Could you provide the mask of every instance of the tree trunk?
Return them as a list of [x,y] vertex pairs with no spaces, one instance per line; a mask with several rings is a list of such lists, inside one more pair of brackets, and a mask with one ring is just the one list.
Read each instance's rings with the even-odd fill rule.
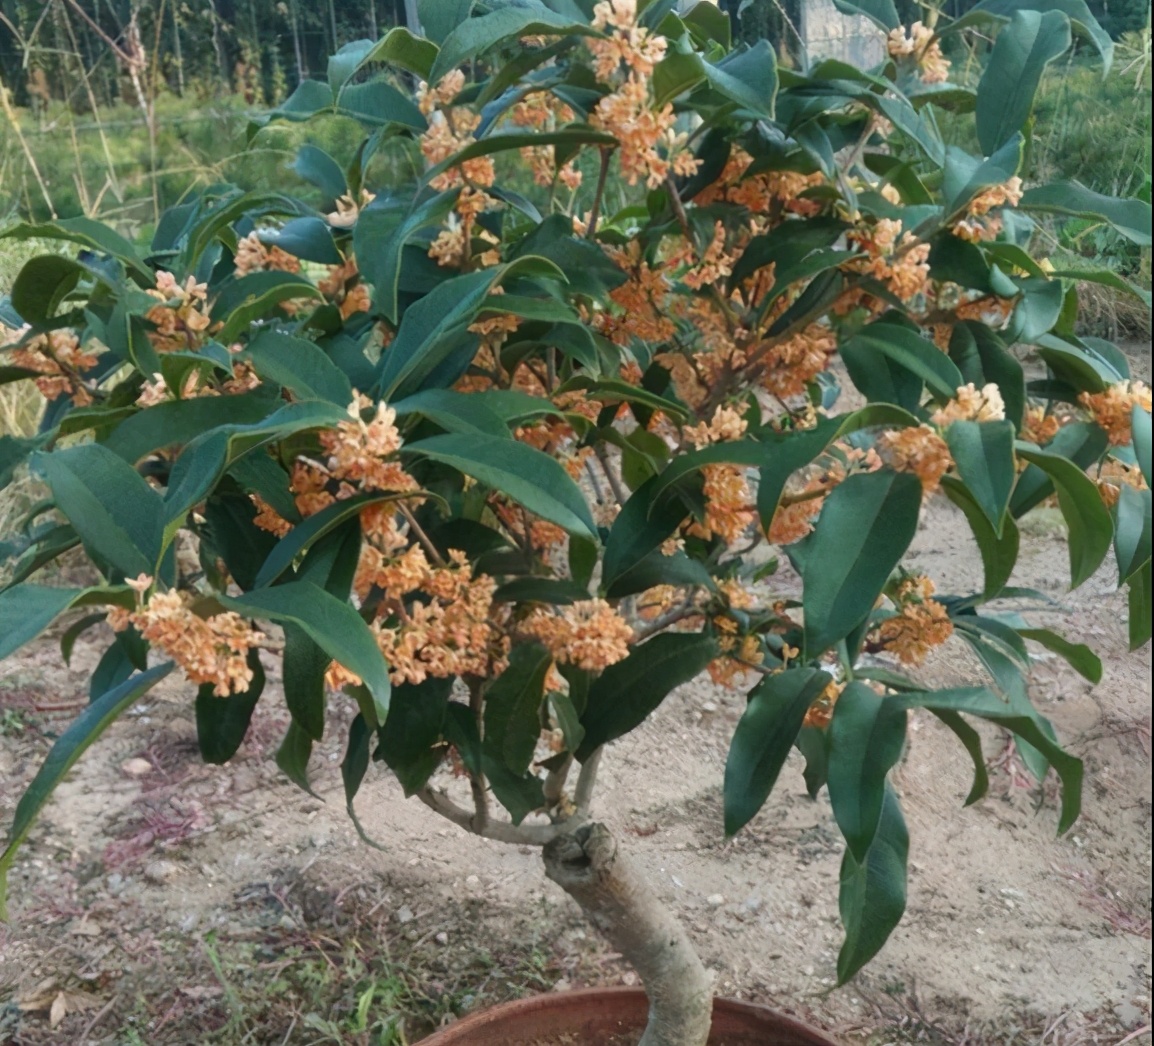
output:
[[547,876],[573,897],[603,936],[631,964],[641,978],[650,1002],[649,1020],[639,1046],[706,1046],[710,1028],[712,1007],[712,979],[706,971],[682,927],[656,898],[640,870],[621,852],[608,828],[597,823],[583,826],[546,844],[543,854]]

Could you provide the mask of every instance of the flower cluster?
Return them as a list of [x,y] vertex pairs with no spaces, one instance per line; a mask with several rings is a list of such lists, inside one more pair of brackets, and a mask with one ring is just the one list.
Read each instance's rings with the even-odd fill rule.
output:
[[[172,658],[190,681],[202,685],[211,685],[214,696],[223,697],[248,691],[254,674],[249,662],[249,653],[267,638],[231,610],[202,616],[194,611],[194,597],[184,591],[153,592],[147,600],[139,599],[137,608],[130,612],[121,607],[109,607],[108,621],[117,632],[134,625],[146,641]],[[129,584],[141,594],[151,588],[154,579],[144,575]]]
[[[396,460],[389,460],[401,448],[402,440],[395,424],[396,412],[382,402],[374,406],[368,398],[358,394],[348,409],[349,420],[340,422],[335,428],[323,431],[320,435],[321,445],[329,456],[327,464],[330,475],[337,480],[355,485],[364,491],[408,493],[417,491],[417,485]],[[363,420],[363,413],[372,409],[370,421]]]
[[[842,267],[846,270],[871,277],[886,285],[887,289],[906,304],[912,304],[918,297],[927,294],[930,277],[928,261],[930,248],[928,244],[918,243],[911,232],[901,233],[901,221],[883,218],[870,225],[862,225],[847,233],[847,241],[864,252],[864,257],[851,260]],[[875,311],[880,311],[887,307],[885,303],[860,291],[856,296],[843,302],[843,310],[853,304],[865,304]]]
[[909,427],[886,432],[878,439],[878,447],[884,461],[897,471],[915,474],[921,482],[925,496],[931,495],[939,489],[942,476],[946,474],[953,465],[953,458],[945,441],[934,428],[924,424],[914,427]]
[[1151,413],[1151,389],[1142,381],[1124,381],[1109,386],[1101,393],[1084,392],[1079,397],[1079,401],[1090,413],[1097,424],[1107,432],[1111,446],[1127,445],[1132,439],[1132,416],[1135,406],[1146,412]]
[[881,647],[895,655],[901,663],[916,666],[922,664],[932,649],[946,642],[953,633],[953,625],[944,606],[933,599],[935,587],[932,581],[924,576],[916,575],[902,581],[892,596],[899,613],[882,622],[878,630],[878,640]]
[[998,386],[992,383],[986,384],[979,391],[972,382],[958,388],[954,398],[930,417],[933,423],[943,429],[957,421],[976,421],[981,422],[1005,420],[1005,405]]
[[1022,180],[1016,176],[1005,183],[988,187],[972,199],[967,207],[967,215],[952,226],[952,234],[971,242],[979,242],[995,238],[1002,229],[1001,219],[989,216],[989,212],[1007,205],[1015,206],[1020,202],[1022,195]]
[[890,56],[899,59],[910,59],[919,72],[921,81],[928,84],[947,82],[949,76],[950,62],[944,56],[934,30],[918,21],[911,26],[908,34],[901,28],[892,29],[887,39],[887,50]]
[[535,608],[519,625],[519,631],[543,644],[557,663],[573,665],[584,670],[596,672],[626,658],[634,632],[619,613],[603,599],[591,599],[556,608]]
[[[8,357],[12,366],[27,370],[35,374],[34,383],[43,396],[51,401],[67,394],[76,406],[86,406],[92,403],[92,396],[85,382],[84,373],[97,364],[97,353],[82,350],[79,337],[68,329],[57,329],[34,337],[17,347]],[[28,329],[17,331],[0,326],[0,344],[18,340]]]
[[300,261],[277,246],[267,246],[262,242],[258,233],[252,232],[238,241],[234,259],[235,272],[238,277],[261,271],[281,271],[291,273],[299,273],[301,266]]
[[157,273],[156,287],[146,292],[160,302],[146,313],[146,319],[153,324],[154,329],[148,332],[148,337],[156,351],[163,352],[195,350],[211,322],[207,309],[207,284],[197,282],[194,276],[189,276],[182,286],[170,272],[162,270]]

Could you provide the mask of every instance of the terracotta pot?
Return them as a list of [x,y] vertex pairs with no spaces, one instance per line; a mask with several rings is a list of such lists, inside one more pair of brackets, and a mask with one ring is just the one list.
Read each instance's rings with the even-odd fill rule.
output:
[[[419,1046],[530,1046],[551,1036],[578,1035],[574,1046],[604,1046],[614,1035],[634,1033],[639,1037],[647,1020],[648,1004],[644,992],[626,988],[606,988],[554,993],[520,1000],[470,1015],[420,1042]],[[758,1004],[717,998],[714,1005],[713,1027],[710,1042],[731,1046],[838,1046],[834,1041],[818,1031]]]

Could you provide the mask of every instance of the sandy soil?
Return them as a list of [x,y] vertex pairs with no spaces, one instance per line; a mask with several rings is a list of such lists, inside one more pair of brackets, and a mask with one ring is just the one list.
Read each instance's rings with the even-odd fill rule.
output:
[[[741,710],[742,694],[698,683],[673,694],[642,728],[606,753],[597,813],[623,834],[660,893],[683,917],[724,993],[769,1003],[854,1041],[1083,1044],[1149,1041],[1151,982],[1150,648],[1126,652],[1125,602],[1108,570],[1069,594],[1061,525],[1053,509],[1039,509],[1024,520],[1023,555],[1013,583],[1041,588],[1062,606],[1028,615],[1094,646],[1106,665],[1102,684],[1093,689],[1056,657],[1040,655],[1031,685],[1034,699],[1087,768],[1083,817],[1065,838],[1056,836],[1056,789],[1032,787],[994,729],[984,733],[994,781],[986,800],[964,811],[970,763],[955,739],[929,715],[912,719],[908,751],[895,774],[912,836],[908,914],[882,953],[852,985],[834,990],[840,841],[826,798],[807,799],[795,754],[761,815],[731,843],[722,838],[720,787],[727,743]],[[366,830],[385,850],[364,846],[345,815],[338,766],[350,710],[337,700],[313,763],[318,802],[283,782],[271,760],[285,716],[268,692],[247,743],[228,768],[199,765],[188,688],[167,682],[91,749],[46,811],[12,874],[11,925],[0,928],[0,1043],[200,1042],[178,1028],[218,1028],[233,999],[203,964],[190,973],[188,955],[242,940],[260,944],[246,985],[295,961],[291,942],[373,940],[413,969],[425,992],[442,991],[458,1010],[522,991],[631,981],[632,975],[587,932],[574,906],[544,878],[537,853],[475,839],[440,821],[374,766],[356,804]],[[56,733],[83,703],[85,680],[102,647],[78,645],[71,671],[61,666],[52,636],[0,668],[0,823],[9,822],[17,797]],[[936,577],[941,591],[972,590],[981,565],[962,516],[941,500],[928,509],[909,562]],[[282,1025],[255,1033],[218,1031],[217,1042],[377,1042],[366,1037],[322,1038],[285,1014]],[[955,639],[923,671],[930,685],[963,685],[978,678],[977,665]],[[133,998],[158,996],[172,1003],[140,1010],[138,1039],[113,1030]],[[136,778],[124,770],[127,759],[146,759],[149,771]],[[51,1001],[65,1012],[54,1032],[48,1022]]]

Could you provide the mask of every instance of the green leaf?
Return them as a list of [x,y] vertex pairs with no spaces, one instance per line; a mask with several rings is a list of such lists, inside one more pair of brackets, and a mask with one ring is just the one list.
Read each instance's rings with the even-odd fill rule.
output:
[[886,31],[898,28],[901,24],[901,20],[894,5],[893,0],[833,0],[835,8],[844,14],[864,16]]
[[296,525],[277,543],[261,566],[254,580],[253,588],[265,588],[272,584],[303,554],[319,540],[336,529],[347,520],[357,515],[369,505],[383,501],[397,500],[400,495],[380,492],[368,492],[337,501]]
[[346,810],[363,841],[375,848],[382,848],[368,838],[360,824],[355,811],[354,801],[367,772],[370,760],[370,744],[373,734],[362,713],[358,713],[350,724],[348,741],[344,758],[341,763],[341,773],[346,801]]
[[19,223],[0,232],[0,239],[27,240],[58,240],[70,242],[117,259],[133,271],[138,283],[152,287],[155,281],[154,274],[142,260],[134,246],[126,239],[107,225],[83,215],[39,224]]
[[1014,453],[1015,431],[1011,421],[978,422],[974,421],[954,421],[945,430],[945,438],[956,465],[959,477],[982,510],[999,538],[1002,534],[1002,528],[1011,494],[1017,477]]
[[362,66],[371,62],[382,62],[399,67],[415,74],[425,81],[429,80],[431,70],[440,48],[431,40],[415,36],[404,26],[397,26],[392,29],[375,45],[367,52],[361,62]]
[[949,27],[955,29],[972,18],[971,24],[980,24],[980,20],[991,17],[1001,20],[1008,19],[1016,10],[1056,10],[1066,14],[1077,31],[1093,43],[1103,60],[1104,67],[1103,76],[1108,72],[1112,61],[1114,46],[1110,35],[1101,27],[1084,0],[1012,0],[983,0],[964,17]]
[[629,732],[642,723],[673,689],[695,678],[719,654],[716,638],[704,633],[660,634],[632,648],[628,657],[610,666],[591,684],[582,720],[586,735],[576,755],[582,763],[600,746]]
[[552,606],[569,605],[589,598],[589,591],[580,584],[570,580],[528,576],[514,578],[500,585],[495,591],[493,597],[494,602],[521,603],[540,603]]
[[428,123],[410,96],[400,91],[385,79],[379,77],[368,82],[346,85],[340,92],[335,109],[336,113],[354,118],[367,127],[399,127],[421,132],[426,130]]
[[1151,463],[1152,431],[1151,414],[1140,406],[1136,404],[1132,409],[1131,415],[1132,425],[1132,442],[1136,458],[1143,477],[1146,481],[1148,487],[1153,486]]
[[402,216],[396,205],[384,200],[373,203],[360,214],[353,233],[353,243],[362,274],[374,287],[374,304],[386,318],[395,323],[399,312],[398,299],[404,248],[421,229],[441,224],[456,202],[460,190],[448,190],[425,199],[415,198]]
[[[1096,424],[1085,422],[1072,422],[1061,427],[1056,435],[1045,448],[1049,452],[1068,458],[1081,468],[1088,468],[1098,461],[1107,448],[1108,442],[1105,432]],[[1019,477],[1009,509],[1015,518],[1019,518],[1054,492],[1054,486],[1047,474],[1035,465],[1029,465]]]
[[248,664],[255,674],[247,691],[234,693],[224,697],[215,696],[211,684],[203,684],[198,689],[195,706],[198,746],[202,757],[207,763],[219,765],[226,763],[233,757],[243,741],[265,684],[265,674],[256,650],[249,652]]
[[841,866],[839,897],[839,909],[846,936],[838,957],[838,984],[846,983],[879,952],[904,913],[906,901],[906,883],[909,837],[895,791],[887,784],[874,842],[864,860],[859,862],[848,847]]
[[806,539],[803,557],[803,603],[806,655],[814,657],[848,635],[867,618],[890,575],[915,536],[923,492],[919,480],[911,475],[881,471],[850,476],[828,496],[812,535]]
[[652,81],[655,107],[660,109],[700,83],[705,77],[705,64],[697,53],[671,52],[654,67]]
[[113,431],[103,445],[130,464],[157,450],[189,442],[206,431],[223,425],[258,423],[281,404],[279,400],[264,394],[244,394],[236,396],[210,396],[164,402],[132,414]]
[[1121,484],[1119,498],[1114,510],[1115,531],[1114,544],[1119,576],[1119,586],[1131,578],[1151,557],[1152,548],[1151,491],[1147,489],[1139,490],[1127,484]]
[[[292,169],[302,178],[319,188],[330,201],[337,199],[349,192],[344,171],[331,155],[315,145],[307,143],[299,147]],[[330,82],[332,78],[331,68],[337,56],[330,60]],[[335,90],[340,85],[333,85]]]
[[1000,535],[995,531],[982,507],[967,488],[955,477],[945,475],[942,479],[942,486],[948,498],[963,511],[969,523],[981,556],[984,574],[983,597],[988,600],[996,598],[1008,582],[1017,560],[1020,540],[1019,530],[1011,515],[1002,519],[1002,530]]
[[391,404],[400,418],[419,413],[448,432],[477,433],[503,438],[510,439],[509,424],[489,405],[497,401],[490,400],[488,392],[466,394],[447,389],[427,389]]
[[435,85],[447,74],[469,59],[477,58],[489,49],[510,38],[532,35],[555,35],[575,33],[592,34],[589,24],[552,12],[540,4],[528,8],[508,7],[499,8],[479,17],[469,18],[457,25],[445,38],[429,72],[428,81]]
[[389,400],[420,391],[425,379],[459,346],[482,303],[502,274],[502,268],[498,267],[452,278],[440,284],[406,311],[394,340],[381,356],[380,386],[383,398]]
[[1093,575],[1108,554],[1113,536],[1113,526],[1110,514],[1103,503],[1094,482],[1072,461],[1055,453],[1035,449],[1029,444],[1019,444],[1017,449],[1019,456],[1037,466],[1050,477],[1057,492],[1060,508],[1069,530],[1069,553],[1072,589],[1078,587]]
[[264,331],[250,342],[244,354],[260,377],[290,390],[299,399],[314,399],[330,402],[341,407],[347,407],[353,400],[352,389],[348,378],[315,342],[274,331]]
[[989,777],[980,736],[976,730],[966,722],[959,713],[947,710],[936,710],[931,713],[955,733],[971,757],[974,774],[973,783],[964,805],[969,806],[983,798],[989,789]]
[[43,471],[57,506],[77,531],[89,552],[122,571],[128,577],[155,573],[162,551],[162,499],[132,467],[116,454],[99,444],[82,444],[50,453],[39,453],[34,460],[38,468]]
[[260,589],[234,597],[218,596],[223,605],[244,615],[298,626],[333,659],[360,677],[372,695],[381,722],[387,715],[391,687],[387,667],[370,630],[358,613],[346,602],[335,597],[311,582],[294,581],[268,589]]
[[659,498],[664,478],[659,475],[647,481],[632,494],[611,526],[605,549],[602,571],[602,582],[607,590],[612,589],[630,571],[672,534],[688,515],[688,511],[677,497]]
[[460,165],[469,159],[517,150],[530,146],[558,146],[575,149],[584,145],[615,146],[618,140],[611,135],[582,126],[572,125],[558,131],[513,132],[485,137],[465,147],[426,171],[424,177],[426,185],[444,172]]
[[1057,772],[1062,782],[1062,806],[1059,824],[1059,834],[1066,833],[1080,813],[1084,769],[1081,761],[1065,752],[1052,738],[1050,725],[1031,708],[1015,708],[986,688],[963,689],[901,694],[884,699],[904,708],[925,708],[931,712],[950,711],[978,717],[1002,726],[1038,750]]
[[310,786],[308,774],[308,763],[311,756],[313,741],[308,735],[295,721],[291,721],[275,756],[276,765],[290,780],[303,790],[317,798],[321,798]]
[[395,687],[388,715],[380,732],[380,755],[397,777],[407,798],[423,788],[443,757],[443,753],[435,747],[441,739],[453,680],[430,677],[420,684],[402,684]]
[[1069,19],[1059,11],[1048,10],[1044,13],[1033,11],[1016,11],[997,37],[986,68],[978,85],[975,116],[979,143],[985,155],[991,155],[1023,128],[1032,110],[1037,89],[1046,66],[1069,49],[1071,42]]
[[1102,679],[1102,665],[1100,660],[1090,647],[1079,643],[1073,643],[1049,629],[1039,628],[1018,629],[1018,633],[1024,638],[1036,642],[1062,657],[1081,675],[1096,686]]
[[759,118],[772,119],[778,84],[775,52],[767,40],[760,40],[751,49],[733,52],[716,64],[703,62],[703,70],[709,86],[738,105],[742,109]]
[[418,455],[447,464],[523,505],[526,509],[574,534],[597,538],[597,532],[584,496],[579,488],[555,459],[523,443],[477,433],[440,435],[405,445],[404,453]]
[[214,321],[223,323],[223,327],[215,335],[222,344],[230,344],[247,331],[252,323],[265,317],[283,302],[295,299],[322,299],[320,291],[309,279],[296,274],[279,271],[265,271],[243,276],[224,288],[213,305],[211,316]]
[[804,667],[766,677],[750,692],[748,704],[734,732],[727,759],[724,782],[725,832],[728,837],[734,835],[758,813],[773,789],[781,769],[798,736],[807,710],[832,681],[828,673]]
[[21,269],[12,285],[10,293],[12,306],[24,321],[35,326],[49,325],[61,304],[88,272],[86,268],[72,259],[56,255],[44,255],[30,259]]
[[55,788],[83,753],[117,717],[173,670],[173,664],[168,662],[136,675],[94,701],[72,722],[56,741],[45,760],[17,804],[6,848],[0,856],[0,919],[6,919],[6,900],[7,872],[14,860],[17,850],[28,834],[37,816]]
[[1131,651],[1136,650],[1151,639],[1152,588],[1151,563],[1147,562],[1129,581],[1128,601],[1129,647]]
[[964,384],[956,365],[930,341],[914,330],[895,324],[880,322],[869,325],[842,348],[863,345],[883,354],[899,366],[920,378],[940,400],[948,400],[954,397],[958,388]]
[[866,684],[854,681],[848,684],[835,704],[830,728],[830,757],[828,787],[833,812],[851,853],[858,862],[864,862],[873,843],[881,818],[887,775],[901,756],[906,738],[907,712],[888,698],[880,697]]
[[529,768],[541,730],[541,709],[546,678],[552,665],[552,655],[537,642],[516,645],[510,653],[508,667],[488,688],[485,694],[484,721],[484,748],[515,774],[522,775]]
[[21,583],[0,591],[0,662],[42,633],[62,613],[75,607],[108,604],[115,604],[130,607],[134,605],[131,591],[126,587],[57,588],[31,583]]
[[564,739],[567,751],[571,753],[576,751],[584,738],[585,731],[580,722],[579,712],[571,696],[561,692],[552,692],[547,696],[551,717],[561,731]]
[[1051,213],[1104,221],[1133,243],[1145,247],[1151,246],[1151,204],[1135,199],[1122,199],[1098,193],[1076,182],[1036,186],[1026,190],[1018,206],[1019,211]]
[[325,716],[325,677],[331,658],[301,627],[286,621],[282,626],[284,634],[283,679],[285,702],[294,724],[313,741],[320,741],[323,735]]

